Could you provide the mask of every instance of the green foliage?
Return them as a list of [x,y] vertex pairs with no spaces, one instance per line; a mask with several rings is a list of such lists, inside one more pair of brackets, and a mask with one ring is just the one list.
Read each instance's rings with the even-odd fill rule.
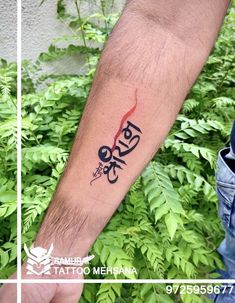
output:
[[0,278],[6,278],[15,271],[16,267],[16,189],[16,144],[17,136],[16,113],[16,63],[8,63],[2,59],[0,61],[0,143],[0,220],[1,227],[0,232]]
[[[223,237],[223,233],[217,211],[217,201],[214,178],[217,151],[229,142],[229,133],[232,121],[235,117],[234,107],[235,103],[234,75],[235,43],[234,31],[235,21],[234,4],[231,8],[214,49],[202,73],[187,97],[186,101],[172,129],[165,142],[126,196],[121,205],[94,245],[91,252],[96,256],[91,266],[136,266],[138,276],[128,275],[89,276],[93,278],[208,278],[214,275],[210,273],[217,268],[222,268],[222,264],[216,250]],[[81,3],[74,1],[76,15],[72,15],[68,12],[65,1],[59,0],[57,8],[58,17],[71,31],[71,35],[55,38],[47,53],[42,53],[35,64],[25,61],[23,67],[23,84],[22,133],[23,145],[22,149],[23,197],[23,242],[31,243],[61,175],[90,89],[100,51],[112,27],[117,19],[117,15],[112,13],[112,2],[101,0],[96,12],[89,16],[81,16]],[[117,284],[87,285],[80,302],[150,302],[181,302],[186,303],[191,302],[188,296],[167,295],[161,285]],[[50,61],[77,54],[84,64],[76,75],[42,74],[42,67]],[[194,295],[194,302],[209,302],[205,297]],[[4,136],[5,140],[9,140],[9,136]]]

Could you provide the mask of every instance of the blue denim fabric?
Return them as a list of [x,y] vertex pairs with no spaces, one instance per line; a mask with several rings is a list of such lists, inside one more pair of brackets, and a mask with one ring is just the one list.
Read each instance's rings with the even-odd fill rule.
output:
[[[227,279],[235,279],[235,174],[234,172],[235,160],[226,158],[226,156],[229,152],[231,148],[225,148],[219,152],[218,159],[218,167],[216,175],[217,189],[217,193],[219,200],[219,215],[222,221],[223,226],[225,230],[225,238],[221,244],[218,250],[221,256],[226,268],[226,272],[222,272],[222,278]],[[234,289],[232,294],[223,294],[217,295],[214,299],[215,303],[235,303],[235,284]]]

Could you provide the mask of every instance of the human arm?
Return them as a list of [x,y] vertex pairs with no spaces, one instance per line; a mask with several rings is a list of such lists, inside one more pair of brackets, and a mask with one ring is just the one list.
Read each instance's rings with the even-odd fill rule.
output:
[[[121,201],[129,187],[159,147],[170,128],[188,91],[201,69],[209,53],[215,39],[224,15],[228,1],[150,1],[130,1],[111,36],[101,58],[93,86],[83,118],[78,131],[68,165],[59,185],[40,230],[36,240],[36,245],[48,248],[52,242],[55,247],[53,254],[62,256],[85,255],[94,241]],[[118,181],[110,185],[105,174],[90,185],[90,181],[99,161],[98,150],[103,144],[112,147],[115,135],[119,128],[123,116],[135,106],[137,90],[137,105],[129,120],[141,129],[140,140],[135,149],[123,158],[127,164],[118,170]]]
[[[37,245],[48,247],[53,242],[55,246],[54,255],[61,253],[65,255],[86,255],[90,247],[117,207],[130,186],[154,154],[164,139],[173,123],[185,97],[201,69],[212,47],[225,13],[229,1],[178,1],[147,1],[129,1],[103,52],[88,101],[65,172],[61,180],[36,240]],[[132,132],[139,137],[139,142],[131,152],[120,158],[125,164],[117,161],[116,171],[119,179],[111,185],[105,173],[91,184],[92,174],[102,161],[98,154],[101,147],[106,145],[111,149],[123,119],[127,113],[131,114],[124,120],[123,129],[129,121],[142,131]],[[64,239],[68,239],[66,252],[63,249]],[[127,143],[122,134],[117,138]],[[117,176],[112,175],[109,179],[113,182]],[[110,153],[110,149],[105,148],[104,152]],[[110,164],[103,161],[103,167]]]

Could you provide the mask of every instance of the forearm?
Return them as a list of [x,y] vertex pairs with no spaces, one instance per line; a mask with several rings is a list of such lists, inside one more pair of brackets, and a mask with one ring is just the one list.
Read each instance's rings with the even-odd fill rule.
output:
[[[102,54],[93,85],[83,117],[77,133],[67,166],[59,184],[36,240],[37,245],[47,248],[52,242],[55,248],[53,254],[59,256],[84,256],[118,206],[130,186],[160,146],[172,125],[186,95],[199,73],[212,47],[227,8],[228,2],[223,0],[193,1],[131,1],[127,5]],[[132,132],[132,137],[128,139],[127,125]],[[96,170],[101,162],[99,174]]]

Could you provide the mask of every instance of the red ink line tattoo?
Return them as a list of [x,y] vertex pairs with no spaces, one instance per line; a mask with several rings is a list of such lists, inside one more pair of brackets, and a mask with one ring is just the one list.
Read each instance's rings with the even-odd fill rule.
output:
[[111,151],[112,149],[112,153],[113,152],[116,146],[116,144],[117,140],[120,135],[124,124],[127,119],[130,115],[132,115],[136,108],[137,104],[137,88],[135,91],[135,105],[125,114],[124,115],[121,120],[121,122],[118,130],[114,138],[114,142]]

